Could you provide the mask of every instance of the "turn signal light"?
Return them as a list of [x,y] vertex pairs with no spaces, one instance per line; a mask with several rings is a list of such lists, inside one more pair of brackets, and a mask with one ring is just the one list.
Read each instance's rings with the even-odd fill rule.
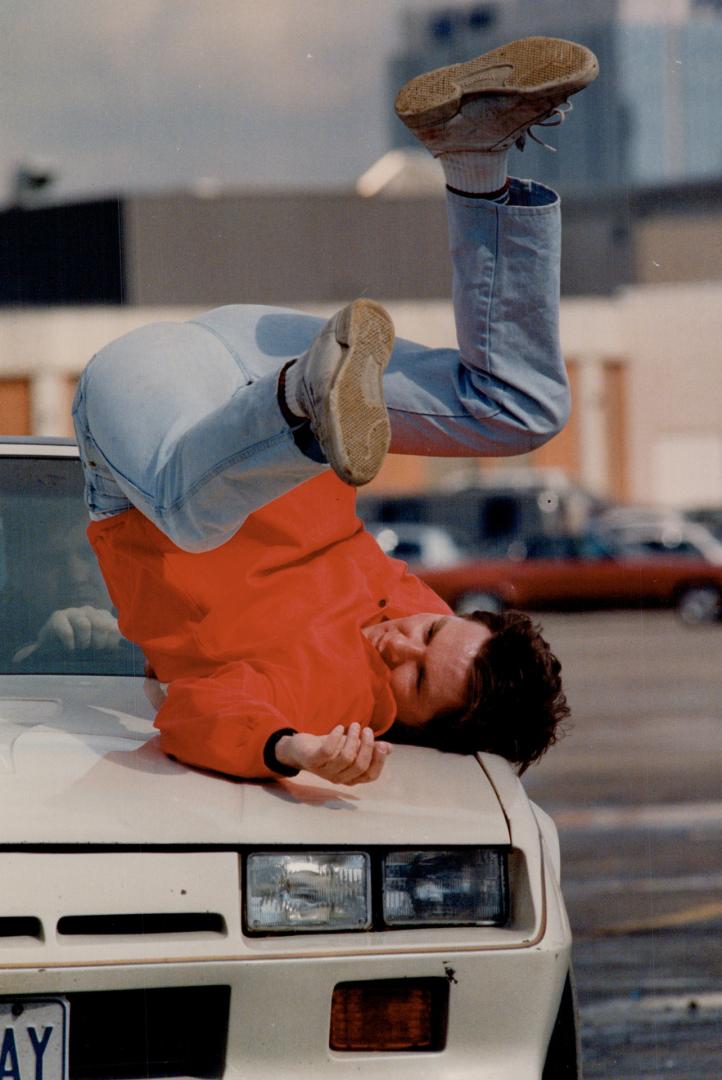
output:
[[443,1050],[446,1041],[449,989],[448,980],[440,978],[426,978],[351,982],[339,983],[333,991],[329,1045],[333,1051],[381,1051],[430,1052]]

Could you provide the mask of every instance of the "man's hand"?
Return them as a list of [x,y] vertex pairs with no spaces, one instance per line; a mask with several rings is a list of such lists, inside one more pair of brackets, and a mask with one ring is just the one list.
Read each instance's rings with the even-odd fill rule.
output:
[[308,771],[332,782],[350,785],[369,782],[377,779],[392,748],[387,742],[375,742],[373,732],[369,727],[361,728],[358,723],[352,723],[347,730],[341,724],[324,737],[302,733],[283,736],[275,746],[275,758],[283,765]]
[[69,652],[91,649],[98,650],[110,649],[118,646],[121,636],[115,616],[110,611],[89,606],[71,608],[55,611],[47,620],[40,630],[36,641],[18,650],[13,657],[13,663],[19,663],[43,647],[56,649],[59,647]]

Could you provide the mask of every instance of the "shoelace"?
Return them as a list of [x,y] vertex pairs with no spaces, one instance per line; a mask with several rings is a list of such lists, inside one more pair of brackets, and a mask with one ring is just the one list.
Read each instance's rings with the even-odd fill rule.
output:
[[557,148],[546,143],[533,132],[530,128],[537,126],[543,127],[560,126],[564,121],[566,117],[573,109],[573,103],[567,100],[554,108],[548,116],[536,122],[518,137],[514,144],[522,151],[526,143],[527,137],[551,152],[557,153]]

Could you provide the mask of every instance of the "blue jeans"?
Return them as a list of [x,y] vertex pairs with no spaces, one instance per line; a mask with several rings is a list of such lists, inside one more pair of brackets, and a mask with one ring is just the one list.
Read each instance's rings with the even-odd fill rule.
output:
[[[290,310],[238,304],[220,308],[185,323],[153,324],[131,332],[104,348],[91,360],[81,379],[72,411],[86,480],[86,499],[91,518],[102,519],[135,506],[184,550],[208,550],[226,541],[254,510],[329,467],[317,454],[303,453],[282,415],[277,400],[277,377],[284,363],[306,351],[324,320]],[[568,411],[568,387],[558,339],[560,202],[552,191],[529,181],[513,181],[510,205],[447,194],[455,319],[459,348],[434,349],[398,339],[383,381],[392,430],[391,453],[450,456],[514,455],[527,452],[547,441],[565,422]]]

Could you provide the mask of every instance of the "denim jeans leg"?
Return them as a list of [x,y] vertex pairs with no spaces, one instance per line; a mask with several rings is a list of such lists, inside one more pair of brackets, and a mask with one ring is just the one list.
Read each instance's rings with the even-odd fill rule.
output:
[[511,205],[499,205],[486,200],[448,194],[449,237],[452,261],[454,310],[459,349],[426,349],[405,341],[398,341],[384,386],[392,424],[391,452],[448,456],[493,456],[523,454],[546,441],[565,423],[569,405],[568,384],[559,341],[560,210],[558,197],[549,189],[529,181],[514,180],[511,187]]
[[252,511],[329,467],[302,453],[282,415],[277,400],[277,370],[282,365],[273,363],[262,377],[253,379],[218,337],[196,323],[166,323],[146,326],[111,343],[91,361],[81,379],[73,413],[86,479],[86,498],[91,517],[99,520],[134,505],[184,550],[208,550],[226,541]]

